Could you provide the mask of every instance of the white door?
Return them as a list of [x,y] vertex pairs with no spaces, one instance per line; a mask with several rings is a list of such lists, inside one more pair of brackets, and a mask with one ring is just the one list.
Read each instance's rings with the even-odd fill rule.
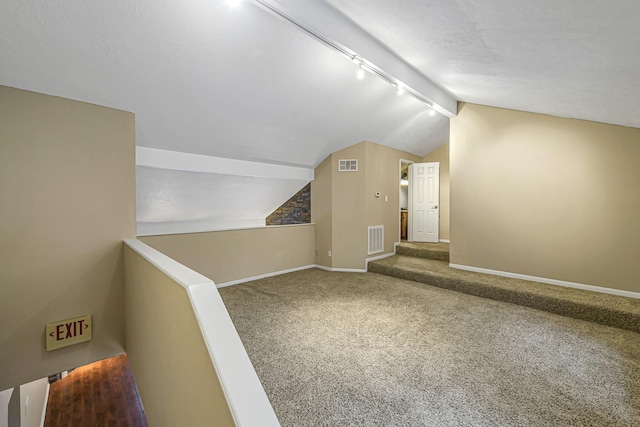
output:
[[419,242],[431,242],[435,243],[439,242],[439,162],[433,162],[429,163],[416,163],[409,165],[409,209],[408,240]]

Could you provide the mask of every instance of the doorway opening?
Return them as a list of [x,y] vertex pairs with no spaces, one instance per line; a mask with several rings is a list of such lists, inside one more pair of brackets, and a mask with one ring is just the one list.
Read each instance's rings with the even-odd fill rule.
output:
[[427,162],[425,163],[414,163],[409,165],[408,170],[409,185],[408,224],[407,241],[414,242],[439,243],[439,162]]
[[414,163],[412,160],[400,159],[399,164],[399,220],[399,235],[398,242],[406,241],[408,236],[409,210],[409,173],[408,171],[409,165]]

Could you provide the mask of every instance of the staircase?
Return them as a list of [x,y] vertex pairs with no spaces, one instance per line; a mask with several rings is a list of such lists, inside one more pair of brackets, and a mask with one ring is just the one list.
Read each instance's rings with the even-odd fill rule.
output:
[[449,267],[449,245],[442,243],[437,244],[403,242],[397,247],[395,256],[369,262],[367,271],[395,277],[468,294],[528,307],[569,317],[629,330],[640,333],[640,299],[636,299],[565,287],[454,269]]

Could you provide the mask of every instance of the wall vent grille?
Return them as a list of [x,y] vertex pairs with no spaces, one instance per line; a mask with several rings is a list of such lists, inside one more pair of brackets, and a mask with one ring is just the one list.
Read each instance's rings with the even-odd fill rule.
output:
[[368,255],[384,252],[384,225],[377,225],[375,226],[368,226]]
[[358,171],[358,160],[356,159],[340,159],[338,163],[338,171],[341,172],[345,172]]

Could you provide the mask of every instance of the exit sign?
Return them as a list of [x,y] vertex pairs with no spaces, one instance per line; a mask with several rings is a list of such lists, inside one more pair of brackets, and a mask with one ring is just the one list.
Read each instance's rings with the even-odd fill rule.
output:
[[91,340],[92,337],[91,316],[87,315],[71,319],[48,323],[46,327],[46,350],[49,351]]

